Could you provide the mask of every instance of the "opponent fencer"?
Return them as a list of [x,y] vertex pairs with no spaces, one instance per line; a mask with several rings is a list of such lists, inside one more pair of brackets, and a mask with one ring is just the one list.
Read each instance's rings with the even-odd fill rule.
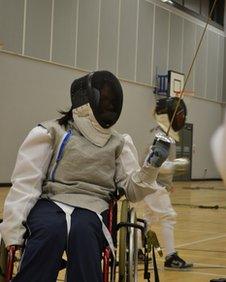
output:
[[[176,141],[179,141],[179,136],[178,132],[182,129],[185,123],[187,111],[184,101],[176,97],[170,97],[168,98],[162,98],[157,100],[154,112],[155,119],[158,124],[155,135],[158,136],[165,135],[170,128],[169,134],[170,146],[169,155],[166,161],[161,166],[157,178],[157,182],[159,189],[151,195],[147,195],[144,199],[145,207],[144,219],[151,225],[157,222],[161,223],[161,227],[165,257],[164,267],[171,269],[184,269],[191,268],[193,264],[187,262],[181,258],[175,250],[174,235],[174,226],[176,223],[176,217],[177,215],[171,203],[170,197],[170,193],[173,187],[172,183],[174,174],[179,172],[182,173],[188,168],[189,162],[187,159],[181,158],[176,159]],[[174,114],[175,108],[176,112],[171,127],[169,127],[171,120]],[[142,252],[139,250],[139,255],[142,260]],[[176,109],[178,101],[180,106]]]

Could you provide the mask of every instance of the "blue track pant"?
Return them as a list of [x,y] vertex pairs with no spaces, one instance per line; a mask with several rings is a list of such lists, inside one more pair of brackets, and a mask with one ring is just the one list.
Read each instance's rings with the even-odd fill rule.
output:
[[[12,282],[55,282],[62,263],[62,256],[64,251],[67,251],[67,282],[102,282],[101,258],[103,249],[106,243],[102,230],[101,222],[95,213],[85,209],[75,208],[71,216],[71,227],[69,237],[67,235],[67,228],[65,214],[62,209],[53,202],[45,199],[40,199],[32,209],[27,220],[27,225],[30,233],[26,243],[20,270]],[[105,223],[107,216],[107,210],[102,215]]]

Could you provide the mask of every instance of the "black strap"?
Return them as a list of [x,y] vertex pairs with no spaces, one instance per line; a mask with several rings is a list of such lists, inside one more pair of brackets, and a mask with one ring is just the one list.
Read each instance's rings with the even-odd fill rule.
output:
[[160,281],[159,278],[157,265],[156,260],[154,247],[152,244],[152,250],[153,264],[153,268],[154,272],[155,282],[159,282]]

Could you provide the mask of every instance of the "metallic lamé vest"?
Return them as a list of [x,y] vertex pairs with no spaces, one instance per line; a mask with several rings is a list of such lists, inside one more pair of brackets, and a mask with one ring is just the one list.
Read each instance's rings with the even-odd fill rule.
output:
[[98,147],[89,141],[75,128],[73,122],[68,126],[67,130],[56,121],[49,121],[39,124],[47,129],[51,136],[52,141],[53,153],[47,173],[46,178],[43,183],[41,197],[64,203],[73,206],[84,208],[100,213],[108,208],[108,202],[111,196],[110,193],[115,191],[116,188],[114,179],[116,167],[115,162],[122,150],[124,142],[121,135],[114,131],[107,143],[104,147]]

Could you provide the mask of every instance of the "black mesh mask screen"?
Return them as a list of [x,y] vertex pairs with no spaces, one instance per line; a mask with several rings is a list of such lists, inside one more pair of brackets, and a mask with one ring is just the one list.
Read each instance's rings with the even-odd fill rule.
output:
[[119,81],[111,72],[107,71],[96,71],[78,79],[73,82],[71,86],[71,95],[72,107],[75,108],[79,107],[87,103],[89,103],[96,119],[100,125],[104,128],[108,128],[116,123],[121,113],[123,101],[123,93],[121,85]]
[[[156,108],[155,110],[157,114],[167,114],[169,119],[169,121],[171,121],[178,103],[179,99],[178,97],[170,97],[168,98],[164,98],[157,101]],[[186,121],[187,109],[185,104],[183,100],[181,98],[178,107],[172,123],[172,129],[177,132],[177,131],[181,130],[184,126]]]
[[112,125],[116,123],[121,113],[123,101],[123,93],[121,85],[118,79],[111,73],[107,71],[97,71],[90,75],[88,85],[89,101],[95,117],[100,125],[104,128],[108,128],[112,126]]

